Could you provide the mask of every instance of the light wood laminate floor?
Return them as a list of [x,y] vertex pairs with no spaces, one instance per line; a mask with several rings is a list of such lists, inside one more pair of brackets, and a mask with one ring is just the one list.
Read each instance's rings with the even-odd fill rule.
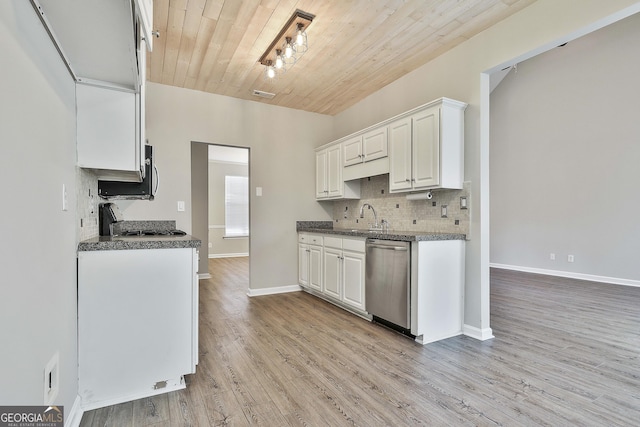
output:
[[247,258],[210,260],[211,279],[200,281],[200,362],[196,374],[188,377],[187,389],[87,412],[83,417],[81,426],[211,426],[226,425],[305,426],[502,425],[598,426],[607,425],[631,426],[640,424],[640,289],[500,270],[491,271],[491,324],[496,338],[482,342],[461,336],[423,346],[378,325],[370,323],[303,292],[249,298]]

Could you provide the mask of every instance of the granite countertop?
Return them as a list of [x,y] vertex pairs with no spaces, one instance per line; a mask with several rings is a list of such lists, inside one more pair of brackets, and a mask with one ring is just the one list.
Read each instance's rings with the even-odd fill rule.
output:
[[331,234],[347,236],[372,238],[385,240],[406,241],[424,241],[447,240],[466,240],[466,235],[461,233],[442,233],[423,231],[405,231],[399,230],[377,231],[346,229],[333,228],[331,222],[321,221],[316,222],[308,221],[299,221],[296,225],[297,232],[304,232],[326,234]]
[[159,236],[100,236],[81,241],[78,246],[78,251],[124,250],[147,249],[184,248],[197,248],[201,246],[201,240],[189,235],[179,236],[170,236],[163,235]]

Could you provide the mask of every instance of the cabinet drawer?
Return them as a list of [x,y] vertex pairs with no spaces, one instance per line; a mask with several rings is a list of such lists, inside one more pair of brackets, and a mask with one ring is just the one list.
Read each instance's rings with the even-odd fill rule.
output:
[[324,246],[338,249],[342,249],[342,243],[343,239],[334,237],[325,236],[324,239]]
[[314,245],[323,245],[323,237],[318,235],[308,235],[309,239],[306,242]]
[[365,240],[355,239],[345,239],[347,238],[343,239],[342,240],[343,249],[355,252],[359,252],[364,253],[365,251]]
[[323,245],[323,237],[319,235],[300,233],[298,235],[298,242],[300,243],[304,243],[316,245]]

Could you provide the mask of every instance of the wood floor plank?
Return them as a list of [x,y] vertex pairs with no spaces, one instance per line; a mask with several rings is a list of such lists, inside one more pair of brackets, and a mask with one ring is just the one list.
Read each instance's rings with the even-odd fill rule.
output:
[[491,326],[496,338],[482,342],[461,335],[423,346],[401,335],[345,311],[308,293],[300,292],[250,298],[245,295],[250,283],[247,258],[209,260],[211,279],[200,281],[200,362],[195,375],[187,376],[187,388],[160,396],[87,412],[82,418],[81,427],[113,425],[200,426],[236,425],[301,426],[454,425],[458,426],[601,425],[621,426],[636,425],[640,415],[640,289],[501,270],[491,271]]

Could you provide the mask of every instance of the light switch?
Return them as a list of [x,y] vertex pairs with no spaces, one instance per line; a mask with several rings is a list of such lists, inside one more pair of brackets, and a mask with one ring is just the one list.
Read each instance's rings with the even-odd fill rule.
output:
[[184,212],[185,210],[185,202],[183,201],[178,201],[177,204],[177,211],[180,212]]
[[256,195],[257,197],[261,197],[262,195],[262,187],[256,187]]

